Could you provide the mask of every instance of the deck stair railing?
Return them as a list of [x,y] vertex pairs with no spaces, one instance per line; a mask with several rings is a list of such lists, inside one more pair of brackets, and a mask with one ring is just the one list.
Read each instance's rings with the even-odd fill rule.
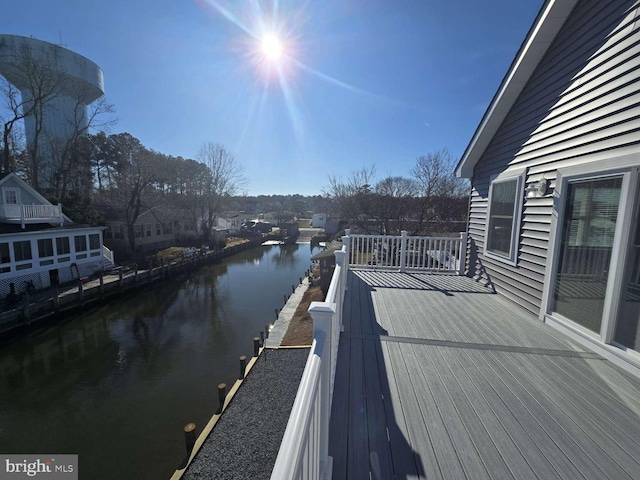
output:
[[347,236],[343,237],[343,248],[335,252],[336,264],[329,288],[324,302],[312,302],[309,309],[313,320],[313,342],[307,362],[271,476],[271,480],[316,479],[330,479],[332,472],[332,458],[328,456],[329,422],[340,332],[342,328],[342,309],[345,293],[348,269],[347,254],[349,247],[348,230]]
[[115,260],[113,251],[104,245],[102,247],[103,257],[104,267],[106,268],[110,268],[114,266],[115,266]]
[[350,235],[350,242],[349,263],[353,268],[367,269],[396,270],[402,272],[413,270],[427,271],[439,273],[445,272],[462,274],[464,273],[467,233],[460,233],[458,237],[440,237],[408,236],[406,231],[402,231],[400,236],[368,235]]

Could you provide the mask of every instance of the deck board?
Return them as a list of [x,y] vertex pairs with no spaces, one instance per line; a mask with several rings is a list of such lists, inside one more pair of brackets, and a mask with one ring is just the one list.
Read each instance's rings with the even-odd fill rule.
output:
[[345,304],[331,421],[330,452],[334,459],[333,479],[386,478],[406,479],[459,478],[475,479],[492,478],[542,479],[640,478],[640,381],[467,277],[407,273],[350,271]]

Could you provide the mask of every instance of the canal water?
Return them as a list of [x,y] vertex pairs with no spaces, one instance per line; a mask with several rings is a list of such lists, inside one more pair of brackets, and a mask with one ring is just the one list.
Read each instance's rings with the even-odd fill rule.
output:
[[79,479],[169,479],[185,454],[183,426],[195,421],[199,433],[217,407],[217,385],[222,382],[232,385],[239,373],[239,355],[252,356],[253,340],[267,323],[274,323],[276,308],[282,308],[285,295],[310,266],[311,251],[309,245],[259,247],[225,259],[223,263],[202,268],[187,279],[172,281],[124,298],[0,346],[0,453],[79,454]]

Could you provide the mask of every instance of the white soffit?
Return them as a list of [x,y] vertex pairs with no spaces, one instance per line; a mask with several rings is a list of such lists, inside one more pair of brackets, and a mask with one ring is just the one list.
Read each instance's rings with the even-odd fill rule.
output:
[[542,8],[495,95],[491,102],[456,168],[456,177],[471,178],[475,166],[484,151],[495,134],[544,55],[574,7],[578,0],[548,0]]

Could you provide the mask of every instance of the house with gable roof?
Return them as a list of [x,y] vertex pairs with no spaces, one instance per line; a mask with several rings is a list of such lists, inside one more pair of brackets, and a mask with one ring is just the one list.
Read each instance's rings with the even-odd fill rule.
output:
[[45,198],[13,172],[0,177],[0,296],[5,297],[10,293],[12,283],[15,293],[21,293],[32,287],[38,289],[88,276],[113,264],[113,257],[110,251],[103,247],[102,233],[103,227],[77,224],[64,214],[61,204],[53,205]]
[[468,274],[493,286],[497,292],[616,363],[636,373],[640,372],[640,27],[640,6],[637,1],[547,0],[475,132],[456,169],[457,175],[472,180],[468,228]]

